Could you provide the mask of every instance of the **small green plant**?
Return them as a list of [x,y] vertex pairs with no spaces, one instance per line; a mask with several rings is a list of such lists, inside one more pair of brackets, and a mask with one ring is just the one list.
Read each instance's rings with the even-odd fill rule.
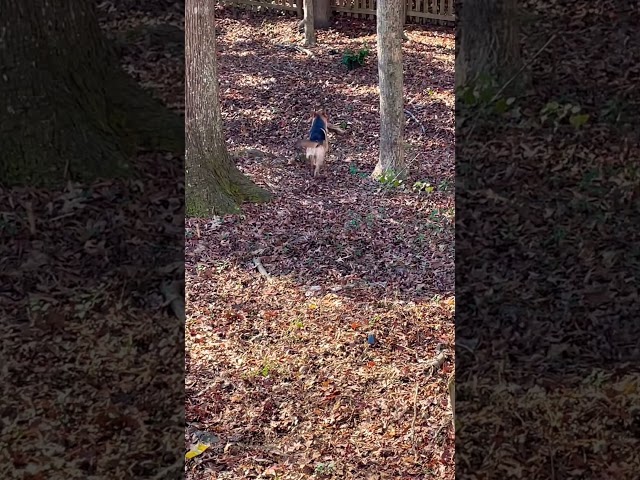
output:
[[377,178],[378,182],[388,187],[393,188],[398,188],[403,186],[403,181],[399,178],[397,173],[392,170],[386,170]]
[[458,88],[458,92],[456,92],[464,105],[469,107],[484,106],[488,105],[495,96],[499,90],[496,81],[486,77],[480,77],[474,82]]
[[570,103],[562,104],[555,101],[550,101],[542,109],[540,113],[540,121],[542,125],[550,121],[553,122],[554,130],[556,132],[565,119],[574,129],[578,130],[587,123],[590,117],[589,114],[580,113],[582,108],[578,105],[574,105]]
[[273,370],[273,365],[270,364],[270,362],[265,362],[256,372],[258,376],[267,377]]
[[356,175],[360,177],[366,177],[368,174],[364,172],[359,170],[357,166],[354,164],[350,164],[349,169],[349,174],[354,175]]
[[365,46],[356,52],[350,50],[346,50],[343,54],[341,63],[345,65],[348,70],[352,70],[356,68],[361,67],[364,65],[366,59],[370,54],[369,48]]
[[15,223],[11,222],[5,217],[6,218],[0,218],[0,233],[3,233],[7,235],[12,236],[16,235],[18,232],[18,230]]
[[627,119],[628,116],[627,113],[628,108],[622,100],[615,98],[609,99],[605,105],[601,110],[600,115],[604,120],[613,124],[617,124],[624,123]]
[[217,274],[219,274],[228,269],[230,265],[229,261],[225,260],[215,261],[215,269]]
[[302,320],[303,319],[297,318],[291,324],[291,329],[298,329],[296,330],[302,329],[304,328],[304,324]]
[[326,463],[320,463],[316,464],[314,473],[317,475],[331,475],[335,470],[335,464],[332,462],[328,462]]
[[436,188],[429,183],[430,182],[422,181],[416,181],[413,185],[412,190],[415,192],[420,193],[418,192],[432,193],[435,189]]
[[360,227],[361,221],[361,220],[358,214],[351,214],[351,218],[347,223],[347,229],[351,229],[356,230]]
[[521,114],[518,107],[515,105],[516,97],[508,97],[503,94],[500,86],[496,80],[486,76],[481,76],[475,81],[463,86],[458,87],[456,94],[460,101],[460,105],[464,109],[476,110],[484,115],[496,114],[501,115],[507,114],[512,117],[519,118]]
[[448,191],[451,187],[451,182],[450,180],[445,178],[439,183],[438,187],[438,191],[443,192],[444,192]]

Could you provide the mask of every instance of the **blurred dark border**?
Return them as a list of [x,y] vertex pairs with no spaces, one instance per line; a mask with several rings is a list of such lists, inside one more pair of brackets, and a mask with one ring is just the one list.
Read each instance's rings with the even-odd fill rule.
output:
[[[525,2],[517,2],[517,17],[525,87],[518,92],[495,95],[498,89],[479,99],[459,91],[457,95],[456,176],[456,477],[482,479],[507,478],[637,478],[639,463],[637,445],[640,422],[639,380],[640,332],[638,293],[640,254],[638,232],[640,217],[638,155],[640,26],[637,5],[627,2]],[[481,21],[471,2],[459,2],[457,43],[470,23]],[[504,2],[480,2],[490,9]]]

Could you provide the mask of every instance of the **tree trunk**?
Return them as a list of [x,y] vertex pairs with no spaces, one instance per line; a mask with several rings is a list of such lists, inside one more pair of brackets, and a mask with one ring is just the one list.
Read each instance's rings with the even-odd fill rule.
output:
[[216,62],[214,4],[208,0],[187,0],[185,9],[186,99],[186,141],[185,176],[186,216],[191,217],[204,217],[213,214],[238,213],[241,202],[248,201],[256,202],[269,200],[270,196],[268,192],[257,186],[237,169],[226,147],[223,131]]
[[314,12],[313,4],[313,0],[304,0],[304,19],[305,41],[305,46],[314,46],[315,44]]
[[406,178],[407,171],[404,155],[403,137],[405,120],[404,113],[403,88],[402,37],[402,28],[404,23],[402,2],[395,0],[378,0],[377,7],[377,41],[378,63],[380,98],[380,133],[379,160],[373,172],[372,176],[378,180],[382,177],[402,180]]
[[331,7],[331,0],[314,0],[314,25],[316,29],[325,29],[330,27],[331,23],[331,16],[332,12]]
[[[316,30],[329,28],[331,24],[331,19],[332,13],[330,0],[312,0],[314,6],[313,11],[314,23],[314,27]],[[298,23],[298,28],[301,33],[305,30],[304,26],[305,24],[304,20]],[[297,0],[297,2],[305,2],[305,11],[306,9],[306,0]]]
[[[519,24],[517,14],[517,0],[477,0],[470,2],[464,2],[458,12],[458,54],[456,58],[456,86],[464,86],[477,82],[494,81],[500,86],[507,82],[521,67],[521,55],[519,41]],[[517,92],[528,82],[526,74],[520,73],[517,80],[510,84],[509,92]]]
[[0,143],[3,159],[0,163],[0,177],[5,185],[59,186],[67,180],[90,181],[99,177],[113,177],[130,172],[129,159],[138,148],[184,152],[184,121],[145,93],[118,67],[116,58],[103,37],[98,24],[94,3],[81,0],[62,0],[55,2],[41,2],[34,0],[5,0],[2,7],[4,20],[0,42],[0,64],[3,70],[0,85]]

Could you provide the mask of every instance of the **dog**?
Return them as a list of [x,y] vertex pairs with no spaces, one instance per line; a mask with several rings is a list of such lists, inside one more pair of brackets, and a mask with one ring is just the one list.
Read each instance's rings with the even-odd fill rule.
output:
[[300,140],[296,141],[296,148],[304,148],[307,161],[314,167],[313,177],[317,177],[321,170],[324,166],[326,158],[329,152],[328,130],[330,126],[327,115],[325,111],[314,112],[308,139]]

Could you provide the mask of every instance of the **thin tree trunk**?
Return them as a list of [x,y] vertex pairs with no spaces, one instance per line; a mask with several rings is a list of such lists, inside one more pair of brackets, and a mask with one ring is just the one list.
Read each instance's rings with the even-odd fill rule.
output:
[[296,8],[297,18],[302,19],[304,18],[303,9],[303,0],[296,0]]
[[145,93],[118,67],[116,58],[104,39],[98,25],[94,3],[81,0],[63,0],[45,3],[34,0],[4,0],[2,8],[3,23],[0,44],[0,63],[3,75],[0,84],[0,143],[3,159],[0,163],[0,177],[5,185],[27,184],[45,186],[58,186],[68,180],[89,181],[99,177],[126,175],[130,170],[129,159],[138,147],[182,152],[184,147],[184,122]]
[[314,15],[313,0],[304,0],[304,20],[305,42],[305,46],[315,46],[315,38]]
[[314,4],[314,25],[316,29],[325,29],[331,26],[331,17],[332,13],[330,0],[313,0]]
[[402,37],[402,28],[404,23],[402,2],[395,0],[378,0],[377,7],[377,30],[378,40],[377,44],[380,99],[380,137],[379,160],[372,174],[374,178],[380,178],[384,175],[402,180],[406,178],[407,171],[404,155],[403,137],[405,120],[404,113],[403,88]]
[[[457,11],[458,19],[458,53],[456,57],[456,86],[463,86],[479,81],[495,81],[498,85],[502,85],[510,79],[522,65],[519,41],[519,26],[516,0],[476,0],[472,2],[464,2]],[[508,91],[513,92],[520,90],[528,81],[526,73],[519,75],[517,80],[510,84]]]
[[245,201],[257,202],[269,200],[270,196],[268,192],[257,186],[237,169],[226,147],[219,98],[219,89],[217,77],[215,38],[214,4],[208,0],[187,0],[185,9],[186,97],[186,189],[186,215],[190,217],[204,217],[212,214],[235,213],[239,211],[240,204]]

